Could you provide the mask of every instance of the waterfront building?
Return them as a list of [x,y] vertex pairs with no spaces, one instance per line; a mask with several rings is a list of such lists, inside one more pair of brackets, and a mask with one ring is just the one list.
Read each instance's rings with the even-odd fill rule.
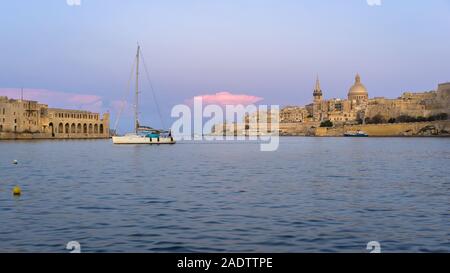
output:
[[49,108],[47,104],[42,104],[36,101],[17,99],[10,99],[4,96],[0,96],[0,139],[25,139],[29,138],[68,139],[82,139],[105,138],[109,138],[109,112],[102,115],[88,111]]
[[325,92],[322,90],[319,79],[317,79],[313,93],[313,102],[305,106],[288,106],[283,108],[280,113],[280,119],[281,123],[301,123],[322,122],[328,120],[339,124],[349,124],[362,123],[375,117],[379,118],[385,121],[397,119],[398,117],[405,116],[416,118],[421,117],[426,118],[434,115],[445,114],[450,114],[450,83],[439,84],[438,89],[434,91],[416,93],[412,92],[407,92],[395,99],[390,99],[382,97],[369,98],[369,92],[362,82],[361,76],[357,73],[354,84],[349,89],[346,99],[332,98],[325,101],[324,96]]
[[[371,123],[375,120],[379,123],[394,123],[411,122],[411,120],[421,121],[434,116],[446,117],[450,116],[450,83],[439,84],[436,91],[420,92],[406,92],[396,99],[390,99],[382,97],[369,98],[369,93],[362,81],[361,76],[357,73],[353,85],[349,88],[346,99],[335,98],[329,99],[324,99],[326,92],[322,88],[318,77],[314,86],[312,103],[304,106],[286,106],[279,111],[279,129],[281,135],[317,135],[317,130],[323,121],[331,121],[335,128],[341,128],[342,130],[335,135],[343,135],[343,127],[360,126],[358,131],[364,123]],[[216,135],[252,135],[255,127],[259,129],[261,121],[260,117],[265,115],[272,117],[263,119],[263,123],[268,123],[263,128],[272,128],[271,121],[276,113],[266,114],[259,112],[248,114],[242,122],[236,121],[232,123],[216,125],[212,133]],[[448,134],[448,126],[450,122],[446,121],[444,125],[430,124],[418,125],[414,127],[398,125],[389,132],[383,126],[375,128],[381,132],[371,131],[372,135],[410,135],[415,133],[424,135],[428,132],[426,129],[431,126],[438,126],[440,134]]]

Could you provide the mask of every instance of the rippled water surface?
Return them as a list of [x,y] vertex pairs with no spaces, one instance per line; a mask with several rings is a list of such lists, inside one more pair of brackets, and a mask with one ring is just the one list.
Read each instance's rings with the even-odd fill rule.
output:
[[[283,138],[278,152],[259,152],[260,145],[254,143],[228,144],[182,143],[172,146],[113,146],[110,141],[68,141],[0,142],[0,252],[66,252],[65,247],[68,241],[79,241],[84,252],[357,252],[367,252],[366,246],[369,241],[379,241],[384,252],[450,252],[450,139],[438,138],[377,138],[361,139],[339,138]],[[23,195],[19,198],[13,197],[11,191],[16,184],[22,187]],[[15,158],[19,161],[18,165],[10,164]]]

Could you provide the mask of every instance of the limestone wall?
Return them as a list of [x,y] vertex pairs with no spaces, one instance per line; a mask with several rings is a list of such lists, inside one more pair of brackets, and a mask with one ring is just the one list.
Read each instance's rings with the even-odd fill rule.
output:
[[310,136],[315,135],[315,129],[320,126],[320,122],[305,122],[303,123],[280,123],[279,126],[280,131],[280,135],[285,136]]
[[445,113],[450,114],[450,84],[440,84],[437,91],[433,91],[421,93],[404,93],[401,97],[397,99],[375,98],[370,100],[366,112],[366,117],[371,118],[377,115],[384,117],[387,120],[391,118],[396,118],[402,115],[414,117],[428,117],[434,115]]
[[343,136],[347,132],[361,130],[374,137],[397,136],[450,136],[450,120],[445,121],[426,122],[410,123],[387,124],[355,125],[347,125],[335,128],[319,128],[315,130],[316,136]]

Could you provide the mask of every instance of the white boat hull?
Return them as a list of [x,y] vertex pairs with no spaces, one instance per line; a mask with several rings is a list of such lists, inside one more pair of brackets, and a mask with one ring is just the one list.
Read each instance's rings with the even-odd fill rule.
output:
[[112,139],[114,144],[150,144],[148,145],[157,144],[175,144],[176,142],[173,138],[169,137],[152,138],[144,136],[134,135],[128,135],[124,136],[114,136]]

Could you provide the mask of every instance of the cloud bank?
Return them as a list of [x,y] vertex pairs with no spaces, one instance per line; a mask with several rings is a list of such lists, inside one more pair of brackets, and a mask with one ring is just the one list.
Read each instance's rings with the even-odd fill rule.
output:
[[[251,95],[243,94],[233,94],[229,92],[217,92],[219,93],[195,96],[195,98],[203,98],[203,104],[207,105],[210,104],[214,104],[222,106],[229,105],[246,105],[255,104],[263,100],[263,98]],[[189,100],[193,102],[193,99]]]

